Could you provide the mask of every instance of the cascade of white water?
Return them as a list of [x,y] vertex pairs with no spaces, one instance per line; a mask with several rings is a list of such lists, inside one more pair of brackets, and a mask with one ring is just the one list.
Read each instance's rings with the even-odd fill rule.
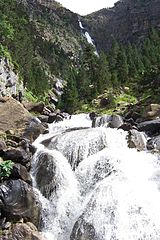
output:
[[95,53],[98,57],[99,55],[96,48],[96,47],[94,43],[94,41],[91,37],[89,33],[87,32],[83,26],[82,22],[79,20],[78,22],[79,22],[80,29],[81,29],[83,33],[84,31],[84,35],[86,38],[88,43],[93,45],[95,49]]
[[[126,134],[123,130],[112,129],[103,127],[91,129],[91,121],[87,115],[83,114],[82,115],[72,116],[72,118],[49,126],[50,131],[48,135],[39,137],[34,143],[38,149],[34,159],[32,170],[32,176],[36,179],[39,163],[39,153],[42,152],[51,156],[51,160],[54,164],[55,168],[53,172],[53,176],[55,187],[47,199],[41,196],[41,200],[44,201],[42,215],[42,230],[48,240],[69,240],[70,238],[75,240],[82,239],[86,239],[84,234],[86,230],[85,223],[92,227],[92,236],[87,239],[98,240],[159,240],[160,238],[160,172],[160,165],[157,156],[143,151],[139,152],[135,149],[129,149],[127,145]],[[72,170],[68,156],[72,155],[73,160],[76,158],[78,153],[73,151],[81,151],[77,146],[81,146],[84,138],[83,152],[85,153],[96,146],[96,151],[91,151],[90,154],[85,154],[74,171]],[[44,147],[43,140],[49,139],[50,143]],[[57,141],[52,141],[56,137]],[[64,146],[68,146],[64,150]],[[78,222],[82,224],[74,224]],[[104,144],[102,145],[102,138]]]

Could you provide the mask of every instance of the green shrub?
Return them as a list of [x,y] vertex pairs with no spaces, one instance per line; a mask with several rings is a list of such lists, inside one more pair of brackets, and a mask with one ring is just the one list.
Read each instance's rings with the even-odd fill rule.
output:
[[10,160],[6,160],[8,161],[3,161],[5,162],[0,163],[0,180],[4,180],[4,179],[9,177],[11,173],[11,171],[13,167],[13,162]]

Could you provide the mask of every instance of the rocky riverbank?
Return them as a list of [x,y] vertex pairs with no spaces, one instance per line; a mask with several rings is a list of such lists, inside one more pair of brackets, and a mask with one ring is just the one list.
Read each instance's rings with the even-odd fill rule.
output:
[[[20,103],[11,97],[1,97],[0,102],[0,172],[0,238],[2,240],[15,239],[19,240],[24,239],[35,239],[39,240],[44,239],[38,230],[39,226],[41,207],[38,197],[32,186],[32,181],[30,173],[32,158],[36,150],[32,145],[32,143],[39,135],[48,133],[48,123],[58,122],[69,116],[68,114],[46,107],[43,103],[39,103],[35,104],[31,103]],[[137,114],[136,116],[136,111],[131,110],[123,117],[116,115],[109,116],[105,115],[99,116],[95,116],[93,127],[98,127],[102,126],[122,129],[128,132],[128,146],[132,148],[137,148],[138,151],[144,150],[147,146],[148,151],[159,152],[160,150],[160,123],[158,105],[152,117],[146,115],[145,120]],[[146,145],[142,131],[145,132],[147,144]],[[33,117],[32,112],[36,113],[37,117]],[[69,134],[67,131],[65,134]]]
[[[51,108],[47,108],[43,103],[29,103],[25,102],[21,103],[12,97],[1,97],[0,100],[0,172],[0,240],[15,239],[38,239],[36,240],[43,239],[41,235],[38,231],[40,218],[41,205],[37,195],[32,186],[32,180],[30,175],[30,171],[33,154],[35,153],[36,149],[32,146],[32,142],[41,134],[48,133],[48,123],[52,123],[54,121],[61,121],[65,116],[59,112]],[[33,115],[39,116],[37,118]]]

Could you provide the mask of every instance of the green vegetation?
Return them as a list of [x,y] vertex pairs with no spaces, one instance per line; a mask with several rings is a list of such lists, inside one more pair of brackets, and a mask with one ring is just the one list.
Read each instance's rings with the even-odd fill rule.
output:
[[[92,109],[93,105],[93,99],[96,99],[107,91],[111,95],[107,95],[111,104],[107,106],[112,109],[120,105],[124,105],[127,103],[132,103],[138,99],[152,98],[152,102],[160,102],[160,31],[152,29],[146,39],[137,44],[130,44],[129,42],[127,47],[120,44],[114,39],[111,49],[107,54],[101,53],[97,56],[93,47],[80,38],[81,34],[78,29],[76,33],[74,14],[67,12],[58,9],[59,5],[55,5],[55,13],[57,17],[53,20],[53,14],[48,11],[45,7],[36,5],[39,11],[33,11],[33,16],[31,17],[27,8],[15,0],[0,0],[0,55],[8,58],[14,63],[15,67],[19,71],[22,78],[27,89],[25,96],[27,100],[37,101],[41,100],[47,103],[47,94],[54,85],[54,76],[60,77],[68,82],[63,95],[59,106],[64,110],[71,113],[81,109]],[[129,87],[129,92],[122,92],[118,89],[123,89]]]
[[[65,69],[69,67],[73,62],[69,59],[75,51],[79,51],[80,47],[78,41],[82,41],[79,39],[80,33],[76,33],[75,29],[72,29],[70,25],[72,21],[72,16],[69,12],[67,18],[61,18],[64,12],[57,11],[55,14],[55,19],[53,19],[53,14],[49,13],[47,8],[39,5],[34,6],[31,14],[29,8],[15,0],[0,0],[0,56],[10,57],[11,61],[17,66],[25,86],[38,100],[44,99],[49,90],[54,86],[54,76],[58,76],[64,78],[66,73]],[[59,4],[55,3],[55,10],[59,7]]]
[[4,179],[9,177],[11,173],[11,171],[13,167],[13,162],[10,160],[6,160],[8,161],[5,161],[1,163],[0,164],[0,181],[4,180]]
[[[160,32],[152,29],[149,34],[148,38],[139,44],[129,44],[125,47],[119,44],[113,39],[113,44],[111,49],[107,55],[101,53],[99,57],[95,55],[93,47],[89,45],[85,50],[81,58],[80,66],[75,73],[74,78],[77,84],[77,91],[74,86],[74,91],[78,92],[76,99],[79,103],[79,107],[84,111],[94,110],[93,107],[92,100],[107,91],[116,97],[114,101],[113,101],[111,96],[103,96],[109,98],[112,104],[107,106],[113,110],[118,110],[112,107],[119,105],[121,106],[132,103],[132,104],[136,103],[137,99],[142,99],[146,96],[152,98],[152,102],[160,102],[160,98],[159,94],[160,88]],[[129,91],[127,94],[123,92],[118,91],[118,89],[128,87]],[[65,110],[68,110],[67,96],[61,100],[65,99]],[[75,111],[77,108],[73,106],[72,110]],[[72,91],[69,84],[68,88]],[[73,97],[72,102],[75,102]],[[66,90],[65,96],[68,90]],[[105,111],[103,109],[99,111]]]

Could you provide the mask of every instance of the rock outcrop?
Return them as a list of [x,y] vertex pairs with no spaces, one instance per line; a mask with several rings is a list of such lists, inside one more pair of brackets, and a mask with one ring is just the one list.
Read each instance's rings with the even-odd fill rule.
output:
[[14,95],[14,96],[18,95],[19,92],[23,92],[23,83],[24,82],[20,81],[19,76],[13,65],[9,60],[10,59],[0,57],[0,97],[6,96],[10,96]]
[[4,98],[0,98],[0,131],[5,131],[13,129],[20,129],[25,128],[26,123],[31,117],[30,113],[24,108],[22,104],[13,98],[11,97],[2,97]]

